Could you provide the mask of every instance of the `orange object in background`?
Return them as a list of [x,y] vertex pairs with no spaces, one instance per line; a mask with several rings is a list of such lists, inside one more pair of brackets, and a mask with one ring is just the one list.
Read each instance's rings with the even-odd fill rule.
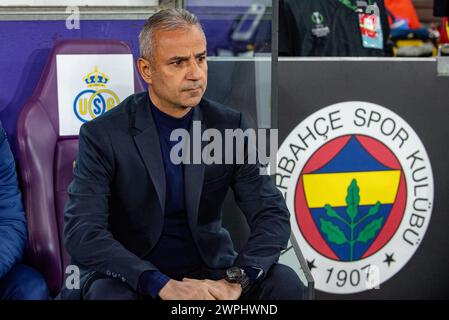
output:
[[[422,27],[420,22],[414,6],[411,0],[385,0],[385,5],[387,9],[394,17],[396,21],[406,20],[408,23],[408,29],[418,29]],[[395,24],[390,17],[390,25]]]

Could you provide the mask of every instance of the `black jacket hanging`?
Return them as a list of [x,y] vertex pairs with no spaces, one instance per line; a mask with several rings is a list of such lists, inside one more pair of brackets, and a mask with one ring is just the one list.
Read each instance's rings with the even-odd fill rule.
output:
[[388,56],[388,40],[390,31],[386,11],[383,0],[375,1],[379,7],[383,38],[383,49],[365,48],[362,43],[362,37],[359,24],[359,15],[356,11],[357,7],[355,0],[344,1],[340,0],[280,0],[279,37],[279,56]]

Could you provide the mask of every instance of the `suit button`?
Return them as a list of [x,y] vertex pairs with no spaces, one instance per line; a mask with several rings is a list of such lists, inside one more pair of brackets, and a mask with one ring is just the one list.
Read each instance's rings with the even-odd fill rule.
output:
[[106,273],[107,276],[110,276],[111,275],[111,271],[109,270],[107,270]]

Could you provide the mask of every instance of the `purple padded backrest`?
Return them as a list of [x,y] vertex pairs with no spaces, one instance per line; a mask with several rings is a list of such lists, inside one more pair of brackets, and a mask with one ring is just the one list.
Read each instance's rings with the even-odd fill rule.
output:
[[[78,149],[78,136],[60,137],[59,133],[56,58],[57,54],[130,54],[131,50],[125,42],[112,40],[65,40],[57,43],[50,54],[42,75],[35,90],[21,111],[17,125],[17,153],[29,234],[27,254],[31,264],[45,276],[50,290],[53,296],[57,294],[61,288],[65,267],[70,262],[63,243],[63,211],[67,196],[67,188],[73,177],[73,165]],[[134,68],[134,84],[136,93],[144,90]]]

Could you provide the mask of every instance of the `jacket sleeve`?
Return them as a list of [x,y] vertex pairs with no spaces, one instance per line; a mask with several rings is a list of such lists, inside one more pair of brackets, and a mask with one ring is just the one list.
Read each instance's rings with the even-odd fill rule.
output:
[[126,282],[135,290],[137,290],[140,275],[147,270],[158,270],[151,263],[140,258],[125,248],[121,243],[116,240],[108,229],[109,205],[114,168],[114,159],[111,141],[106,130],[100,127],[101,123],[90,122],[83,125],[80,130],[79,141],[79,150],[76,165],[74,171],[74,179],[68,189],[69,198],[65,207],[64,222],[64,239],[66,248],[70,255],[78,262],[91,269],[108,276],[117,277]]
[[0,279],[18,262],[22,260],[27,238],[27,232],[25,216],[21,200],[21,196],[18,185],[14,159],[9,146],[4,129],[0,125]]
[[[269,175],[261,175],[260,172],[261,165],[257,160],[255,164],[248,163],[250,152],[257,152],[255,145],[251,143],[245,138],[245,149],[244,163],[236,166],[231,184],[236,202],[244,214],[250,228],[250,236],[246,245],[239,254],[234,264],[241,267],[248,266],[262,269],[265,276],[268,270],[279,258],[281,250],[286,248],[291,233],[290,220],[290,215],[282,195],[276,187],[272,179]],[[244,119],[241,117],[240,128],[245,131],[249,127]]]

